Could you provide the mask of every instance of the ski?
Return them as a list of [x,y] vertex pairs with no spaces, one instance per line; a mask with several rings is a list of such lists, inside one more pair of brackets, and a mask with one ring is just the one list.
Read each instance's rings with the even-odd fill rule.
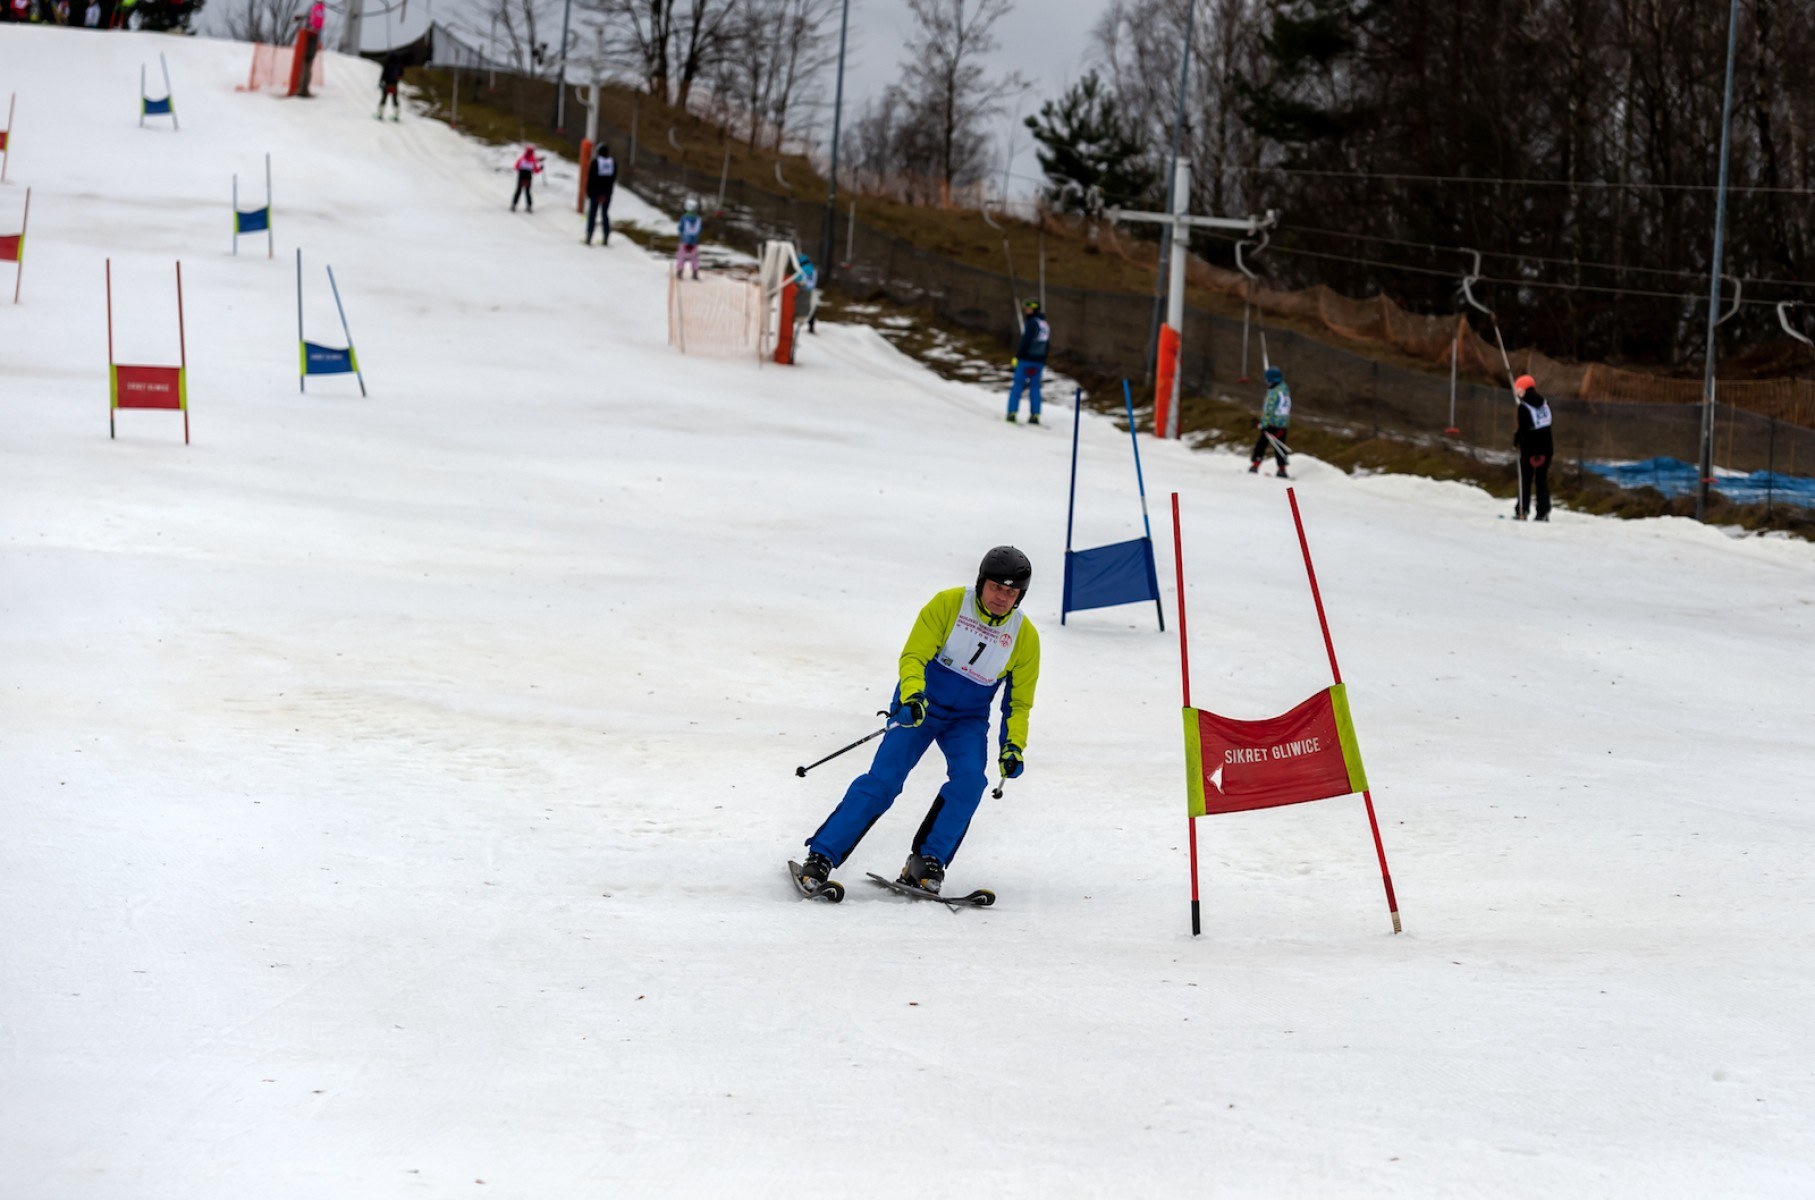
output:
[[804,898],[825,900],[830,903],[840,903],[844,897],[843,885],[835,881],[829,880],[822,884],[812,883],[803,878],[801,864],[791,860],[787,864],[795,887]]
[[868,878],[884,888],[914,899],[941,902],[953,909],[963,906],[976,907],[987,907],[993,905],[996,899],[995,893],[987,889],[978,889],[962,896],[951,896],[935,893],[869,872]]

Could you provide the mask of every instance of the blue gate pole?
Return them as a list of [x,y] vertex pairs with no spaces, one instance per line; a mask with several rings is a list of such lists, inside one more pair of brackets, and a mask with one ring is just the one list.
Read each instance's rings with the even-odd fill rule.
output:
[[296,253],[297,303],[299,348],[300,359],[299,392],[306,393],[307,357],[307,345],[304,333],[302,297],[302,254],[299,246]]
[[362,373],[358,367],[357,358],[344,310],[332,270],[331,266],[327,266],[327,272],[343,326],[343,331],[347,339],[349,360],[354,369],[363,398],[367,395]]
[[1150,543],[1152,539],[1151,528],[1139,452],[1139,445],[1129,383],[1125,378],[1123,385],[1130,434],[1134,452],[1134,456],[1145,534]]
[[1160,630],[1164,633],[1164,611],[1158,595],[1157,576],[1151,529],[1139,451],[1139,443],[1129,383],[1125,378],[1123,383],[1128,426],[1133,447],[1138,487],[1143,517],[1143,524],[1148,547],[1149,562],[1152,567],[1152,580],[1155,584],[1155,601]]
[[174,95],[169,76],[167,63],[164,54],[160,51],[160,62],[164,80],[166,85],[166,97],[169,107],[169,112],[172,118],[173,129],[181,131],[174,104]]
[[1065,556],[1065,575],[1062,590],[1061,625],[1065,624],[1069,609],[1070,589],[1070,565],[1071,561],[1079,442],[1081,423],[1081,388],[1074,388],[1074,424],[1070,479]]

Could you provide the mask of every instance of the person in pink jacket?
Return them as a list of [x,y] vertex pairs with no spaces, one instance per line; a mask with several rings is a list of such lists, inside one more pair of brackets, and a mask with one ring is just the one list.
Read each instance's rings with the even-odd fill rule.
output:
[[517,184],[511,204],[511,211],[516,211],[519,199],[524,201],[527,211],[533,212],[532,182],[535,174],[542,173],[545,163],[539,158],[533,145],[529,145],[516,162]]
[[298,95],[304,98],[311,98],[310,83],[325,21],[326,7],[322,0],[315,0],[304,16],[298,18],[302,25],[304,34],[304,59]]

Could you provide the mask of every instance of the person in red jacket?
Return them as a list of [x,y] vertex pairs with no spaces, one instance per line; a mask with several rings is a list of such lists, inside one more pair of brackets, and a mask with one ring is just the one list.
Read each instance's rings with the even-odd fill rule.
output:
[[304,27],[304,59],[298,95],[304,98],[311,98],[310,83],[325,21],[326,9],[323,0],[315,0],[304,17],[298,17]]
[[511,211],[516,211],[519,199],[525,203],[527,211],[533,212],[532,184],[534,175],[543,172],[545,162],[536,154],[536,149],[533,145],[528,145],[516,162],[517,186],[511,204]]

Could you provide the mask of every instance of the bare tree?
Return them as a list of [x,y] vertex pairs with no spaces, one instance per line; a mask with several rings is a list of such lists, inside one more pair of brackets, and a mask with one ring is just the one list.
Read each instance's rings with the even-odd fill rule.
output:
[[274,44],[284,43],[292,39],[302,10],[302,0],[241,0],[240,5],[225,12],[225,30],[229,38],[240,41]]
[[552,49],[546,44],[550,28],[557,31],[554,35],[558,38],[558,24],[554,0],[491,0],[483,15],[492,20],[503,41],[505,59],[525,74],[536,75],[558,57],[558,48]]
[[690,0],[684,18],[677,23],[674,56],[678,61],[679,70],[676,102],[683,110],[687,107],[695,83],[721,59],[726,49],[728,26],[737,13],[740,0]]
[[582,0],[585,7],[603,17],[603,50],[610,59],[623,65],[635,73],[649,93],[665,101],[669,98],[671,71],[670,53],[680,6],[678,0]]
[[1003,102],[1026,86],[1016,72],[992,80],[981,59],[1000,45],[991,30],[1011,9],[1011,0],[907,0],[917,26],[906,46],[908,56],[902,67],[902,89],[910,105],[911,125],[930,141],[941,204],[949,204],[953,188],[977,182],[987,169],[988,139],[983,130],[986,121],[1007,111]]
[[743,110],[748,124],[744,132],[751,148],[764,140],[779,150],[802,109],[814,107],[820,100],[822,72],[836,60],[834,11],[838,0],[744,0],[725,30],[725,49],[713,78],[714,89]]
[[[729,38],[743,0],[581,0],[582,6],[602,17],[605,50],[611,59],[635,73],[652,96],[686,107],[695,86],[702,79],[717,81]],[[499,0],[518,4],[527,0]]]

